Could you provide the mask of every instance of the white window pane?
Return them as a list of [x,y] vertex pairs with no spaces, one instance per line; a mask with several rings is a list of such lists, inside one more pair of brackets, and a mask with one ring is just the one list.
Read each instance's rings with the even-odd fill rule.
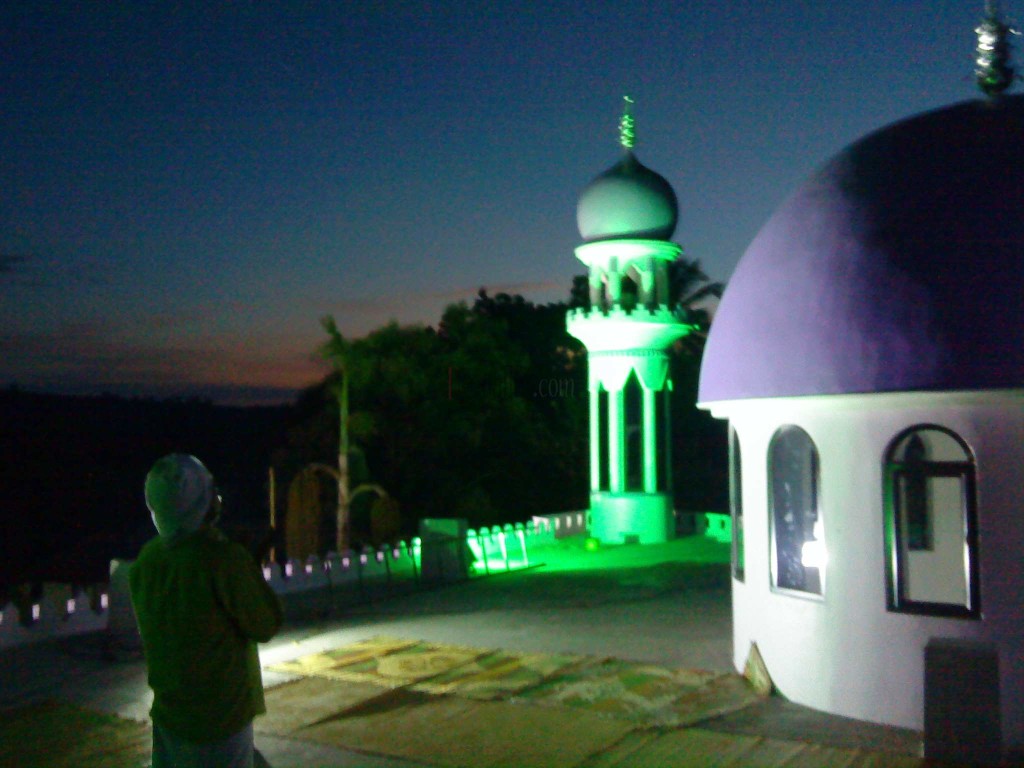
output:
[[932,537],[931,550],[911,550],[907,543],[908,537],[904,534],[902,552],[905,598],[913,602],[938,603],[969,606],[969,586],[965,548],[963,481],[961,477],[932,476],[926,479],[928,514]]

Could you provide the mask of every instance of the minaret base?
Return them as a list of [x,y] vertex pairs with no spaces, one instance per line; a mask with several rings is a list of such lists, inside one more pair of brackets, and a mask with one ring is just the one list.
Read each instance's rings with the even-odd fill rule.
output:
[[612,492],[591,493],[589,517],[589,535],[607,544],[637,543],[645,544],[666,542],[675,537],[675,523],[671,497],[667,494],[635,492],[613,493]]

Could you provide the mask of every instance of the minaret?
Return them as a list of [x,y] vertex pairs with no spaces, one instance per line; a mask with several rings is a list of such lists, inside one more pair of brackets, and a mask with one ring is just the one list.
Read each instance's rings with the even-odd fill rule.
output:
[[669,395],[671,387],[667,347],[693,329],[675,316],[669,304],[669,264],[683,252],[680,246],[670,241],[677,221],[677,200],[666,179],[642,165],[634,155],[634,121],[631,111],[629,96],[620,125],[620,142],[625,156],[586,187],[578,200],[577,221],[584,242],[574,253],[589,268],[590,306],[569,311],[566,329],[588,348],[590,453],[589,535],[608,543],[667,541],[675,534],[671,484]]
[[978,37],[975,75],[979,88],[990,98],[996,98],[1009,88],[1016,77],[1016,73],[1010,64],[1011,50],[1009,39],[1011,35],[1017,33],[1002,18],[997,0],[986,0],[985,17],[975,31]]

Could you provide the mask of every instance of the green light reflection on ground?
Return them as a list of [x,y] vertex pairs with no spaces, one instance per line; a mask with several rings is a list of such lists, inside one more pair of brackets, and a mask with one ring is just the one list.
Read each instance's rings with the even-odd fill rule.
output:
[[531,563],[547,571],[572,571],[602,569],[612,570],[642,567],[662,562],[679,562],[717,564],[728,564],[730,560],[730,544],[700,535],[694,535],[655,544],[639,544],[603,545],[596,549],[587,549],[587,536],[581,536],[557,540],[553,544],[532,548],[530,552]]

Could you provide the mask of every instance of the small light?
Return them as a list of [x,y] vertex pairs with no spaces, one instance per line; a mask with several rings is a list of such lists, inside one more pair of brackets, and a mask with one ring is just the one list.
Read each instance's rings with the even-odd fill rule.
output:
[[102,593],[100,597],[100,605],[102,610],[106,610],[109,605],[109,598],[106,593]]
[[271,569],[268,565],[262,568],[263,572],[264,578],[267,582],[271,580]]
[[361,554],[360,557],[360,563],[362,564],[366,564],[367,562],[367,558],[366,554]]
[[33,604],[31,614],[32,612],[32,620],[35,621],[39,620],[40,616],[40,604]]
[[293,566],[291,562],[287,562],[285,566],[285,573],[286,577],[291,578],[293,574]]
[[383,562],[384,560],[384,555],[383,551],[377,551],[376,556],[377,562]]
[[344,568],[349,568],[351,564],[350,558],[346,556],[342,560],[342,564]]
[[823,533],[821,521],[814,522],[812,538],[804,542],[801,551],[801,562],[804,567],[821,569],[824,568],[827,562],[827,554],[823,538]]
[[76,609],[76,602],[74,598],[72,598],[67,600],[66,607],[67,613],[70,614],[74,613]]
[[400,549],[396,548],[393,551],[393,558],[397,560],[400,556]]
[[305,570],[307,574],[312,574],[313,570],[312,565],[308,563],[305,566]]

